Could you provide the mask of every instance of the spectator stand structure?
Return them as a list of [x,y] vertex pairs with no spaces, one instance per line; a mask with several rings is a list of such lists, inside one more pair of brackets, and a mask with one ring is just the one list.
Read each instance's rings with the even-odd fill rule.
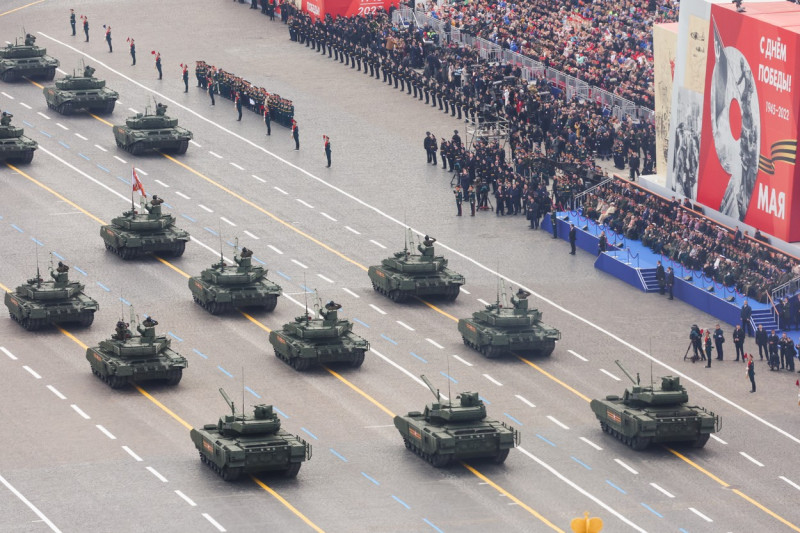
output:
[[[779,319],[780,309],[779,301],[784,297],[797,298],[800,287],[800,278],[795,277],[783,283],[773,283],[759,295],[750,291],[750,295],[742,294],[734,283],[721,283],[701,269],[692,268],[661,253],[655,253],[638,239],[630,238],[613,230],[603,217],[593,218],[585,212],[584,197],[610,184],[623,184],[651,196],[664,205],[669,205],[671,201],[618,176],[614,176],[576,196],[576,210],[558,212],[557,218],[557,233],[563,240],[568,238],[570,223],[574,223],[577,230],[576,246],[597,256],[594,266],[645,292],[657,292],[659,288],[655,273],[658,260],[666,267],[672,266],[675,274],[674,296],[730,324],[739,324],[741,307],[746,298],[752,307],[751,325],[754,331],[760,324],[767,330],[782,331],[783,322]],[[764,243],[748,237],[741,238],[750,240],[753,246],[765,247],[762,251],[772,254],[779,254],[789,260],[792,268],[784,273],[790,277],[800,264],[800,260]],[[700,217],[716,230],[733,236],[735,230],[690,210],[693,217]],[[601,232],[605,232],[608,243],[607,251],[598,255],[598,243]],[[552,233],[551,217],[543,217],[541,229]]]

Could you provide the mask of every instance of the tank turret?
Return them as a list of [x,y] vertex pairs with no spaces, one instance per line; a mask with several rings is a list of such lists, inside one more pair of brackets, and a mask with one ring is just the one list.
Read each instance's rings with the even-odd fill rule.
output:
[[51,255],[50,280],[44,281],[37,266],[36,276],[14,290],[5,294],[5,303],[9,311],[11,318],[30,331],[40,329],[51,323],[61,324],[75,322],[86,328],[93,323],[95,313],[99,308],[99,304],[94,300],[83,293],[84,285],[76,281],[70,281],[68,273],[70,267],[59,260],[57,267],[53,267]]
[[[182,380],[182,371],[188,366],[188,362],[183,356],[171,349],[171,340],[165,335],[160,335],[156,332],[157,320],[149,316],[140,324],[136,324],[135,312],[131,306],[131,316],[129,324],[121,318],[117,323],[114,333],[109,338],[101,341],[98,346],[87,348],[86,357],[94,374],[113,389],[118,389],[128,384],[154,380],[164,381],[171,386],[177,385]],[[131,324],[135,324],[135,333],[129,328]]]
[[601,428],[634,449],[641,450],[653,443],[688,442],[695,447],[704,447],[711,433],[720,430],[720,420],[717,415],[701,407],[688,405],[689,398],[686,390],[680,383],[680,378],[676,376],[665,376],[660,378],[660,387],[653,383],[642,386],[638,374],[635,380],[617,359],[616,364],[631,381],[633,386],[625,389],[623,396],[609,395],[603,400],[592,400],[590,406],[600,422]]
[[24,41],[21,45],[18,40],[14,44],[8,43],[5,48],[0,48],[0,78],[6,82],[13,82],[24,77],[51,80],[55,77],[56,68],[60,65],[58,60],[45,54],[47,49],[35,45],[36,37],[29,33],[24,36]]
[[465,283],[464,277],[447,268],[448,262],[446,258],[435,255],[434,243],[436,239],[427,235],[415,248],[420,253],[414,253],[415,249],[411,229],[407,228],[404,250],[396,252],[390,257],[382,260],[381,264],[369,267],[368,274],[375,290],[396,302],[404,301],[414,296],[440,296],[453,301],[458,297],[460,286]]
[[33,158],[34,152],[38,147],[38,143],[23,135],[25,129],[11,125],[13,114],[3,111],[0,117],[0,161],[16,161],[24,163],[30,163]]
[[252,474],[268,471],[279,471],[286,477],[295,477],[298,473],[302,462],[311,458],[313,448],[306,441],[281,429],[281,422],[271,405],[261,404],[254,406],[253,415],[249,416],[237,412],[234,403],[221,387],[219,390],[231,410],[231,414],[221,416],[217,424],[209,424],[200,429],[191,429],[190,436],[200,454],[201,461],[227,481],[238,479],[243,474]]
[[122,216],[112,218],[111,224],[101,226],[100,234],[104,241],[106,249],[118,255],[123,259],[132,259],[148,253],[164,253],[179,257],[184,253],[186,243],[191,238],[188,233],[175,225],[177,219],[170,214],[163,214],[161,205],[165,201],[154,194],[149,203],[143,199],[139,211],[132,204],[130,210],[123,212]]
[[126,119],[125,125],[114,125],[113,130],[117,146],[135,155],[139,155],[150,149],[171,150],[178,154],[182,154],[186,152],[189,142],[193,137],[192,132],[179,126],[177,118],[172,118],[166,115],[167,106],[161,103],[156,104],[155,114],[150,113],[148,108],[144,114],[140,113]]
[[406,447],[432,464],[437,467],[444,467],[454,460],[486,458],[497,464],[503,463],[507,457],[510,449],[518,445],[520,440],[519,432],[505,423],[487,418],[486,408],[484,403],[477,392],[462,392],[456,397],[459,402],[455,403],[448,399],[444,400],[431,381],[423,375],[422,379],[436,399],[435,403],[427,404],[423,412],[415,411],[409,412],[407,416],[395,416],[394,424],[402,436]]
[[280,286],[267,278],[268,269],[252,264],[253,251],[244,247],[238,252],[238,238],[234,246],[236,267],[227,265],[220,250],[220,262],[212,264],[211,268],[202,271],[200,276],[191,277],[187,282],[195,302],[214,315],[241,308],[259,307],[268,312],[274,310],[282,290]]
[[296,317],[294,321],[284,324],[281,330],[274,330],[270,333],[269,340],[275,351],[276,356],[297,370],[302,371],[315,364],[338,363],[346,363],[353,367],[360,367],[370,344],[364,339],[352,332],[352,323],[339,317],[340,304],[330,301],[321,309],[318,295],[314,292],[314,314],[312,318],[307,309],[304,315]]
[[106,81],[94,77],[95,69],[87,64],[81,73],[74,73],[55,81],[55,87],[44,87],[42,90],[49,108],[63,115],[69,115],[82,110],[100,114],[109,114],[113,112],[118,97],[118,93],[106,87]]
[[473,313],[472,318],[460,319],[458,325],[464,344],[478,351],[488,358],[494,358],[513,353],[530,353],[548,357],[553,351],[557,342],[561,337],[560,331],[541,322],[541,311],[529,308],[528,302],[529,292],[520,288],[516,294],[511,297],[511,305],[509,305],[504,282],[501,278],[498,282],[497,303],[486,305],[484,309]]

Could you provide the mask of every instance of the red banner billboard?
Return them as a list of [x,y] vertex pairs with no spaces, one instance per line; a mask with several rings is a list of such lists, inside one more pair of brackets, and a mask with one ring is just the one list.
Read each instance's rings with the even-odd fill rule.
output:
[[379,8],[383,8],[387,13],[391,4],[397,4],[397,0],[302,0],[302,10],[310,15],[314,18],[324,18],[326,14],[330,14],[334,18],[338,16],[350,16],[374,14]]
[[[786,241],[800,241],[800,172],[795,164],[800,108],[800,81],[794,79],[800,61],[800,8],[787,2],[748,5],[758,6],[757,12],[739,14],[731,4],[712,4],[708,37],[704,100],[695,198],[701,203]],[[691,154],[691,148],[683,147],[683,153]]]

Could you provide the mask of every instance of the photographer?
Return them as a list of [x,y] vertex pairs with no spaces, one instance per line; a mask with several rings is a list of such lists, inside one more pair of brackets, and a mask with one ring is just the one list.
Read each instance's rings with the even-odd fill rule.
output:
[[694,350],[694,355],[692,358],[692,362],[695,362],[701,358],[705,360],[705,355],[702,344],[703,342],[703,331],[695,324],[691,326],[690,334],[690,338],[691,346]]

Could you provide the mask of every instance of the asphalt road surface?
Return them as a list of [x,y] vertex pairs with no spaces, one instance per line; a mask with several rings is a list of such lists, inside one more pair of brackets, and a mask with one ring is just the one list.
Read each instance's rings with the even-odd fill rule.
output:
[[[568,255],[567,243],[528,229],[522,217],[456,216],[447,173],[426,164],[421,143],[426,129],[446,138],[464,125],[392,88],[289,40],[287,28],[238,3],[201,0],[191,3],[75,1],[76,13],[90,16],[91,43],[70,35],[67,4],[7,2],[0,17],[6,41],[27,30],[61,62],[61,75],[86,62],[121,96],[112,116],[61,116],[47,108],[39,81],[0,85],[0,103],[40,146],[31,165],[0,168],[0,288],[11,289],[54,260],[63,259],[101,307],[91,328],[68,327],[29,333],[8,318],[0,320],[0,373],[4,436],[0,464],[0,531],[446,531],[569,531],[569,521],[588,512],[605,520],[605,531],[704,532],[800,531],[800,427],[794,374],[770,372],[757,361],[758,392],[750,395],[744,365],[732,361],[733,342],[726,343],[726,360],[708,369],[682,361],[690,325],[713,326],[717,321],[680,302],[640,292],[594,269],[591,254]],[[629,382],[613,362],[618,359],[646,382],[652,376],[680,375],[692,401],[722,416],[722,430],[702,449],[654,446],[637,453],[602,433],[587,400],[622,393]],[[221,387],[247,404],[273,403],[284,427],[313,444],[313,456],[292,481],[266,475],[227,484],[201,464],[188,430],[214,421],[228,409],[216,391]],[[503,465],[475,461],[438,470],[405,450],[391,416],[421,409],[433,399],[418,375],[428,375],[447,396],[479,390],[490,416],[518,428],[523,440]],[[130,302],[139,315],[152,315],[190,364],[177,388],[153,384],[113,391],[91,374],[84,350],[109,336]],[[455,322],[495,299],[499,272],[514,292],[520,285],[533,292],[530,301],[563,336],[551,358],[487,360],[462,344]],[[307,289],[317,289],[323,301],[334,299],[372,347],[361,369],[319,368],[300,374],[274,357],[267,332],[303,313]],[[437,249],[468,280],[456,302],[395,304],[373,291],[365,269],[403,246],[403,224],[438,238]],[[218,260],[220,248],[231,259],[236,236],[285,290],[274,312],[212,316],[192,302],[186,279]],[[98,227],[130,206],[132,164],[149,194],[158,194],[192,237],[183,257],[124,261],[104,249]],[[295,101],[302,148],[296,152],[288,129],[275,124],[269,138],[259,117],[246,111],[240,123],[232,103],[219,97],[214,107],[190,77],[190,92],[184,93],[179,64],[202,59]],[[116,147],[110,127],[156,99],[195,136],[186,155],[131,155]],[[325,169],[322,134],[332,138],[333,166]],[[161,51],[165,78],[158,82],[150,50]],[[115,51],[109,54],[101,25],[112,25]],[[131,66],[125,38],[137,40],[137,66]]]

